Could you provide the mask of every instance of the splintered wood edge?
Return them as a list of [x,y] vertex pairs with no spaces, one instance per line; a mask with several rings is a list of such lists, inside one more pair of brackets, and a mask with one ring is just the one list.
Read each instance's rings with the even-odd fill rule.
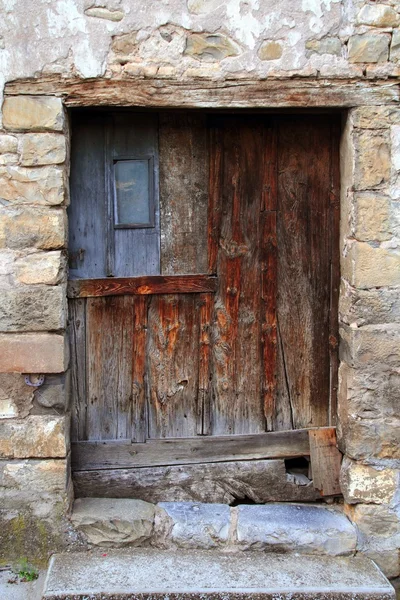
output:
[[93,279],[71,280],[68,283],[67,294],[69,298],[79,298],[98,297],[122,295],[142,295],[165,294],[194,293],[214,293],[217,286],[217,280],[216,276],[205,274],[191,275],[151,276],[120,278],[118,277]]

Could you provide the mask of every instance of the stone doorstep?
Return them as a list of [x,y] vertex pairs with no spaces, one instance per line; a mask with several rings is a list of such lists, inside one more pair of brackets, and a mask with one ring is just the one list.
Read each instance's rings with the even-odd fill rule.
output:
[[55,555],[51,560],[43,594],[42,600],[141,600],[149,599],[190,600],[237,600],[241,599],[262,600],[395,600],[395,591],[389,582],[372,561],[363,557],[323,557],[267,554],[259,552],[232,554],[225,554],[214,551],[202,551],[141,549],[125,550],[98,551]]
[[353,554],[356,550],[357,536],[354,527],[340,509],[318,505],[282,503],[278,504],[229,506],[224,504],[209,504],[190,502],[164,502],[154,505],[140,500],[103,498],[83,498],[75,501],[71,520],[76,529],[81,532],[90,545],[103,547],[146,546],[166,548],[205,549],[221,549],[226,551],[259,550],[284,553],[295,552],[299,554],[340,556]]

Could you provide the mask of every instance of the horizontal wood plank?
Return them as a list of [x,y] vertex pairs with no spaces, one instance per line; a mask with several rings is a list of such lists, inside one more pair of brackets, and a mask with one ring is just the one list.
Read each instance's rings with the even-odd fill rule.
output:
[[210,79],[137,79],[82,79],[78,77],[68,78],[55,74],[39,78],[20,79],[6,84],[5,93],[9,95],[25,94],[32,95],[62,95],[66,107],[103,106],[169,107],[190,108],[225,108],[324,107],[352,107],[356,106],[397,103],[399,99],[399,83],[385,80],[364,82],[340,79],[304,78],[294,79],[232,80],[214,81]]
[[200,274],[198,275],[143,276],[139,277],[117,278],[107,278],[72,280],[68,281],[68,298],[74,298],[111,296],[122,295],[142,295],[165,294],[194,293],[211,293],[215,292],[217,284],[217,279],[214,275]]
[[99,497],[140,499],[151,503],[184,501],[231,504],[237,501],[246,503],[253,502],[259,504],[270,502],[311,502],[321,497],[311,483],[297,483],[293,477],[288,476],[283,459],[233,462],[208,463],[179,466],[81,471],[73,473],[73,480],[75,497]]
[[290,431],[261,434],[213,437],[197,437],[191,438],[156,440],[149,440],[145,443],[115,442],[78,442],[72,444],[72,467],[74,471],[158,466],[191,464],[196,463],[214,463],[235,460],[250,460],[272,458],[289,458],[310,455],[308,430],[294,430]]

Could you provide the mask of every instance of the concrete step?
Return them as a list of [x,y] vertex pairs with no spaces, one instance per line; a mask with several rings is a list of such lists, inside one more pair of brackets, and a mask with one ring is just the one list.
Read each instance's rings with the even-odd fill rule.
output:
[[328,507],[324,505],[291,504],[243,505],[234,508],[224,504],[207,504],[191,502],[163,502],[156,505],[133,499],[83,498],[75,502],[72,518],[72,522],[85,538],[89,546],[115,547],[149,545],[163,548],[251,550],[259,550],[336,556],[353,554],[356,549],[357,535],[354,527],[338,507]]
[[137,549],[128,549],[56,555],[51,560],[42,600],[245,600],[395,600],[395,590],[373,562],[363,557],[327,557],[282,555],[258,552],[229,554],[218,551]]

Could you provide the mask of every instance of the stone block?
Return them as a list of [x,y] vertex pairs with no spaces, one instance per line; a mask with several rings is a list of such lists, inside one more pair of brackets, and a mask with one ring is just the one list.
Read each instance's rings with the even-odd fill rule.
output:
[[225,5],[223,0],[187,0],[187,5],[190,12],[197,15],[203,14],[207,14]]
[[277,41],[269,40],[264,40],[261,45],[258,51],[258,55],[261,60],[265,61],[276,60],[282,57],[283,51],[283,47],[281,43]]
[[363,461],[371,459],[400,459],[400,419],[395,417],[384,419],[382,421],[374,419],[362,419],[349,415],[343,414],[343,405],[340,405],[338,412],[339,416],[338,439],[338,443],[340,450],[351,458]]
[[388,129],[391,123],[396,123],[399,119],[400,112],[396,107],[380,105],[382,106],[362,106],[351,110],[351,119],[355,128],[366,129]]
[[20,136],[19,141],[20,164],[24,166],[32,166],[43,165],[60,164],[64,162],[66,158],[66,140],[65,135],[53,133],[31,133]]
[[311,39],[307,40],[305,47],[306,47],[306,55],[309,56],[315,53],[320,55],[327,54],[339,56],[343,55],[342,54],[342,44],[340,39],[336,37],[327,37],[320,39]]
[[0,209],[0,248],[18,249],[31,248],[36,248],[46,250],[51,250],[65,247],[67,240],[67,223],[65,210],[61,209],[51,209],[24,207],[9,207]]
[[387,578],[392,579],[400,576],[400,553],[399,549],[392,549],[388,550],[382,549],[371,548],[363,550],[363,554],[375,562]]
[[68,443],[69,427],[69,422],[67,417],[50,415],[32,415],[20,420],[6,420],[0,421],[0,458],[62,458],[66,457],[69,449]]
[[67,409],[68,405],[70,390],[70,373],[69,370],[66,374],[46,375],[44,384],[35,390],[34,397],[38,405],[44,408],[51,408],[60,411],[64,411]]
[[393,61],[400,62],[400,30],[398,29],[394,31],[393,31],[391,44],[390,49],[390,60]]
[[398,171],[400,171],[400,125],[391,125],[391,148],[392,164],[394,168]]
[[98,546],[116,547],[128,545],[138,545],[150,539],[153,532],[155,509],[154,505],[140,500],[128,499],[82,498],[75,501],[71,518],[73,525],[84,534],[90,544]]
[[64,286],[33,286],[25,289],[18,288],[3,291],[0,296],[0,332],[46,331],[65,329],[66,325],[67,312],[66,291]]
[[398,248],[395,241],[394,248],[390,248],[391,243],[388,242],[389,247],[383,244],[377,247],[375,245],[365,242],[353,241],[341,263],[342,269],[342,275],[352,286],[363,289],[379,287],[387,287],[400,285],[400,247]]
[[0,154],[12,154],[17,152],[18,142],[17,137],[12,135],[6,134],[0,134]]
[[107,20],[107,21],[118,22],[124,18],[125,14],[122,10],[111,10],[106,7],[98,6],[93,6],[86,9],[85,12],[86,16]]
[[356,20],[357,24],[366,25],[385,28],[390,27],[397,27],[400,23],[400,16],[395,9],[390,6],[383,4],[367,4],[362,7],[357,16]]
[[357,505],[346,506],[346,512],[353,524],[357,527],[358,535],[358,550],[368,549],[372,547],[383,549],[400,549],[400,522],[398,510],[389,507],[385,505],[367,504],[355,504]]
[[358,289],[351,286],[344,280],[342,280],[340,296],[339,315],[342,323],[356,327],[367,325],[396,323],[400,323],[400,296],[397,288],[382,288],[367,290]]
[[336,556],[349,554],[355,551],[357,538],[355,529],[347,518],[338,510],[315,505],[272,504],[263,506],[238,506],[237,541],[243,549],[266,550],[277,552],[294,552],[298,553]]
[[340,480],[342,492],[345,500],[348,504],[365,503],[381,504],[385,503],[387,504],[391,503],[399,489],[399,470],[388,468],[379,468],[363,464],[345,457],[342,463]]
[[390,142],[388,132],[380,131],[370,131],[364,130],[354,137],[355,151],[355,190],[366,190],[374,188],[389,181],[391,171]]
[[60,251],[50,251],[48,252],[37,252],[21,257],[15,261],[15,275],[18,282],[27,285],[38,284],[55,285],[66,280],[66,276],[67,262],[65,254]]
[[386,196],[371,192],[364,192],[354,195],[354,237],[360,241],[385,241],[389,240],[395,235],[400,234],[400,215],[396,205]]
[[388,60],[389,51],[390,35],[385,34],[366,33],[366,34],[350,36],[348,44],[348,59],[350,63],[374,63],[383,62]]
[[32,408],[33,394],[33,388],[28,386],[25,382],[24,378],[21,374],[7,373],[0,373],[0,419],[6,418],[17,417],[23,418],[27,416]]
[[65,186],[63,169],[56,167],[48,167],[30,168],[11,165],[9,166],[0,166],[0,190],[1,198],[8,203],[17,204],[27,204],[43,206],[53,206],[62,204],[65,200]]
[[343,325],[340,329],[341,340],[340,351],[341,359],[345,361],[348,365],[357,368],[361,368],[370,367],[376,371],[380,368],[387,370],[390,368],[398,368],[400,365],[400,324],[389,324],[387,325],[367,325],[361,328],[354,328]]
[[6,97],[3,104],[3,124],[4,128],[15,131],[62,131],[64,126],[64,112],[61,98],[56,97],[26,96],[16,96]]
[[230,56],[237,56],[241,51],[239,46],[230,38],[224,34],[194,33],[190,33],[187,38],[184,54],[205,62],[219,61]]
[[0,489],[7,490],[11,490],[28,500],[35,494],[43,495],[65,493],[67,489],[68,475],[69,466],[67,459],[53,459],[41,460],[35,459],[15,460],[10,461],[4,460],[0,460]]
[[131,57],[136,51],[138,47],[137,36],[137,31],[131,32],[115,36],[113,36],[111,48],[114,53],[115,54],[122,57]]
[[161,536],[165,545],[171,543],[177,547],[186,548],[200,548],[207,549],[219,547],[228,541],[230,524],[230,506],[223,504],[210,504],[190,502],[162,502],[157,505],[159,509],[156,518],[156,535]]
[[68,349],[68,345],[66,336],[54,333],[11,333],[7,334],[0,334],[0,345],[1,349],[0,358],[0,372],[7,373],[61,373],[67,369],[69,356]]

